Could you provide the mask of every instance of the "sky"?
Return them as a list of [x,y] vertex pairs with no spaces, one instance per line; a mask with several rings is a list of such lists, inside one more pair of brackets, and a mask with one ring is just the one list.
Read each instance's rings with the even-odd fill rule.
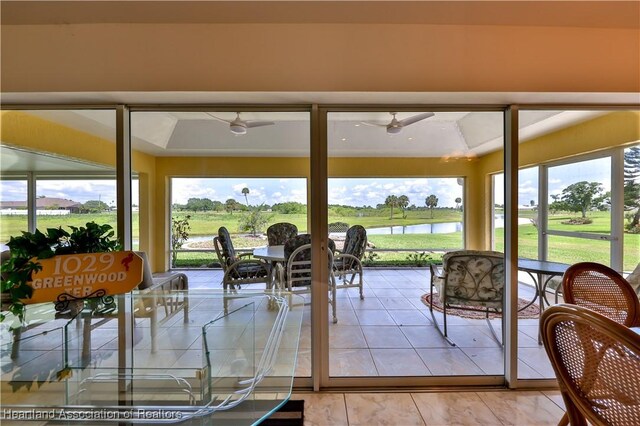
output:
[[[357,178],[344,179],[330,178],[328,184],[329,204],[360,206],[382,204],[388,195],[405,195],[409,197],[410,204],[423,205],[426,197],[434,193],[439,199],[439,206],[455,207],[455,197],[462,197],[462,191],[455,178],[437,179],[399,179]],[[207,198],[223,202],[230,198],[243,203],[247,202],[241,191],[245,187],[249,189],[248,201],[250,205],[271,204],[293,201],[306,204],[306,178],[294,178],[214,179],[205,179],[173,178],[172,183],[173,189],[172,203],[185,204],[190,197]]]
[[[111,179],[105,180],[68,179],[70,180],[37,180],[36,185],[36,196],[46,196],[46,197],[67,199],[81,203],[91,200],[99,200],[104,202],[108,205],[116,206],[116,181]],[[25,201],[27,197],[27,184],[26,180],[0,180],[0,201]],[[133,204],[138,204],[137,201],[139,197],[138,184],[138,180],[132,181],[132,196]]]
[[[552,201],[551,195],[557,195],[561,194],[563,189],[572,184],[580,181],[597,182],[601,183],[605,192],[611,190],[611,170],[609,157],[549,167],[548,179],[549,189],[549,201]],[[518,205],[530,205],[531,199],[538,205],[538,175],[539,171],[538,167],[531,167],[533,168],[521,169],[519,173]],[[495,204],[504,204],[504,174],[499,174],[494,176],[495,194]]]
[[[439,207],[456,207],[455,199],[462,196],[462,188],[455,178],[330,178],[328,184],[329,204],[360,206],[382,204],[388,195],[407,195],[410,205],[424,206],[426,196],[437,195]],[[248,200],[250,205],[270,204],[294,201],[307,204],[306,178],[173,178],[172,183],[172,203],[185,204],[189,198],[207,198],[223,202],[230,198],[242,203],[246,202],[241,188],[249,188]],[[38,180],[36,192],[40,196],[63,198],[83,203],[89,200],[100,200],[110,205],[116,205],[116,188],[114,180]],[[601,182],[606,191],[611,189],[610,162],[607,158],[549,167],[549,195],[561,193],[562,189],[573,183],[584,180]],[[529,205],[532,199],[537,205],[538,167],[521,170],[519,176],[519,205]],[[1,180],[0,185],[0,201],[26,201],[27,181],[17,181]],[[496,194],[495,203],[503,204],[503,192],[504,178],[502,174],[495,176]],[[137,205],[138,189],[137,180],[133,184],[133,203]]]

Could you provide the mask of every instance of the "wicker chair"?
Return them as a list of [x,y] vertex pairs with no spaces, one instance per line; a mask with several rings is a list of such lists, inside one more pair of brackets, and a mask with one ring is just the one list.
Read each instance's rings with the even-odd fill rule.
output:
[[363,269],[361,261],[364,255],[367,245],[367,236],[365,228],[360,225],[353,225],[346,233],[344,245],[342,251],[337,251],[334,257],[334,274],[336,278],[341,280],[342,284],[337,285],[338,288],[346,288],[355,287],[359,288],[360,299],[364,299],[363,290]]
[[567,419],[574,426],[586,426],[588,422],[593,425],[640,425],[640,335],[620,324],[598,313],[577,305],[560,304],[550,307],[542,314],[541,329],[544,345],[557,377],[567,412],[560,425]]
[[255,259],[243,259],[243,257],[251,256],[250,253],[237,255],[228,231],[225,227],[220,227],[218,231],[218,236],[214,238],[214,245],[218,259],[224,272],[222,283],[224,290],[230,289],[234,290],[244,284],[264,283],[266,288],[270,288],[272,284],[271,265],[263,260]]
[[[464,310],[484,312],[492,334],[496,341],[501,345],[501,341],[497,336],[489,319],[489,313],[501,313],[503,306],[504,282],[504,253],[491,251],[461,250],[446,253],[443,257],[442,274],[439,274],[436,265],[430,265],[431,272],[430,295],[430,310],[435,327],[451,345],[456,346],[447,336],[447,309],[452,308]],[[444,331],[441,330],[433,313],[433,304],[434,288],[436,288],[443,310]]]
[[294,237],[298,235],[298,229],[296,225],[289,223],[284,222],[280,223],[276,223],[269,226],[266,232],[269,246],[284,245],[287,240]]
[[[284,289],[292,293],[311,293],[311,234],[301,234],[285,242],[284,251],[286,261],[284,265],[278,263],[278,268],[279,282],[282,283]],[[333,323],[337,323],[336,302],[336,288],[335,277],[333,273],[333,254],[335,250],[335,244],[332,239],[328,239],[328,249],[329,281],[328,285],[329,295],[329,302],[332,307],[333,319]]]
[[591,262],[584,262],[575,264],[568,268],[563,277],[563,295],[565,303],[573,304],[585,307],[601,314],[612,320],[628,327],[640,325],[640,302],[633,288],[619,273],[604,265]]

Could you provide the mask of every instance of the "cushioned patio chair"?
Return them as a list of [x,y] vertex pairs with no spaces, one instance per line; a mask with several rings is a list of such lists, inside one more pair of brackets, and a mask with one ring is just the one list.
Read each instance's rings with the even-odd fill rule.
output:
[[574,426],[601,425],[640,425],[640,335],[623,325],[589,309],[575,305],[563,304],[553,306],[543,312],[541,319],[541,330],[544,346],[555,372],[566,409],[566,414],[559,424],[570,424]]
[[224,272],[222,283],[225,290],[229,289],[234,290],[244,284],[264,283],[267,289],[272,287],[271,265],[267,262],[259,259],[250,259],[251,253],[241,254],[237,254],[228,231],[225,227],[220,227],[218,231],[218,236],[214,238],[214,245],[219,262]]
[[289,223],[284,222],[280,223],[276,223],[269,226],[266,232],[269,246],[284,245],[287,240],[294,237],[298,235],[298,229],[296,225]]
[[[278,264],[279,281],[282,285],[284,289],[292,293],[311,293],[311,234],[301,234],[287,241],[284,246],[284,252],[286,260],[284,265]],[[328,255],[329,277],[328,287],[329,295],[329,302],[332,307],[333,323],[337,323],[336,304],[336,287],[335,278],[333,272],[333,253],[335,250],[335,244],[332,239],[328,239]]]
[[136,252],[143,260],[143,280],[136,288],[143,297],[139,298],[140,303],[135,304],[134,318],[150,318],[151,348],[152,353],[157,352],[157,327],[171,318],[181,310],[183,314],[183,320],[185,324],[189,323],[189,302],[187,293],[188,289],[188,277],[183,273],[170,272],[152,273],[146,252]]
[[638,264],[632,272],[625,278],[627,281],[632,287],[638,296],[640,297],[640,263],[638,263]]
[[347,230],[343,249],[334,255],[334,267],[333,269],[336,279],[342,281],[342,284],[337,284],[337,288],[343,288],[358,287],[359,291],[360,299],[364,299],[363,290],[363,269],[361,261],[364,255],[367,245],[367,234],[365,228],[360,225],[355,225]]
[[[447,309],[452,308],[464,310],[484,312],[493,337],[500,344],[501,340],[497,336],[489,319],[489,313],[501,313],[503,308],[504,282],[504,253],[492,251],[461,250],[446,253],[443,257],[442,273],[439,273],[435,265],[430,265],[431,271],[430,296],[430,310],[436,328],[451,345],[456,346],[447,336]],[[434,288],[436,288],[443,310],[444,331],[441,330],[433,313],[433,304]]]

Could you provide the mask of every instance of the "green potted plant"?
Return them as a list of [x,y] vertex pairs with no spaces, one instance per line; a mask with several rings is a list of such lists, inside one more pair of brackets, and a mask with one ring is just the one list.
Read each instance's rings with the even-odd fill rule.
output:
[[[114,238],[115,234],[112,227],[107,224],[99,225],[94,222],[88,222],[85,227],[71,227],[71,233],[61,228],[48,228],[45,233],[38,230],[34,232],[23,232],[21,236],[11,238],[7,245],[10,250],[10,257],[3,262],[1,267],[2,277],[3,310],[5,310],[4,303],[8,304],[7,310],[16,316],[22,321],[24,317],[24,310],[25,306],[21,299],[29,298],[34,290],[27,284],[31,279],[33,273],[42,269],[37,259],[47,259],[57,255],[106,252],[121,249],[118,241]],[[4,320],[5,315],[0,313],[0,321]]]

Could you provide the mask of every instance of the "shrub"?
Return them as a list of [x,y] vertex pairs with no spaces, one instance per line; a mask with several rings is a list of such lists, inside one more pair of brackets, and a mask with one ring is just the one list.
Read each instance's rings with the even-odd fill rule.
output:
[[425,252],[418,252],[414,253],[411,253],[406,256],[406,260],[413,263],[416,266],[420,267],[425,266],[433,262],[433,260],[430,255]]
[[189,238],[189,232],[191,229],[189,222],[191,215],[187,215],[182,219],[172,218],[171,240],[172,252],[172,266],[176,266],[177,252]]
[[577,217],[578,218],[573,218],[567,221],[563,221],[560,223],[567,225],[581,225],[590,224],[593,222],[592,219],[587,218]]

